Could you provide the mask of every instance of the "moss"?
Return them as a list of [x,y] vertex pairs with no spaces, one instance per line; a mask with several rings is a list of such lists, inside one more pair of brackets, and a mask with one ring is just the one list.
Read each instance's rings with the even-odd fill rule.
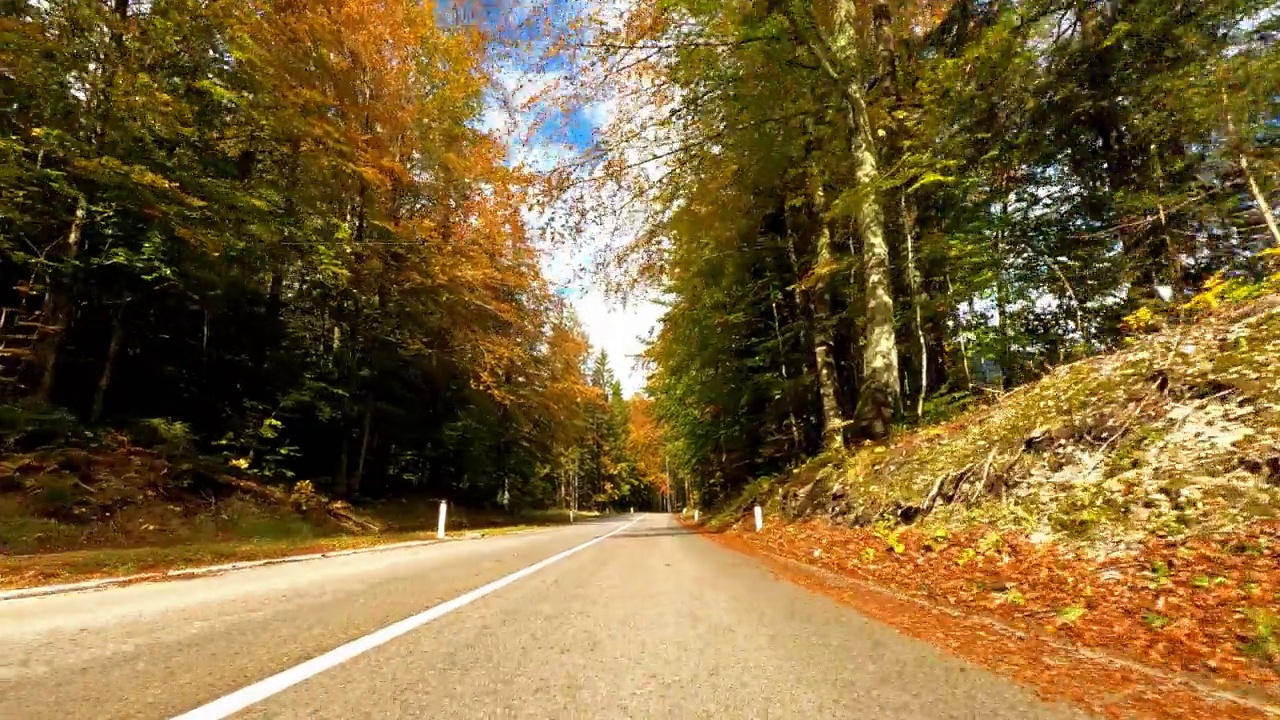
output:
[[[1170,399],[1208,398],[1229,390],[1234,397],[1280,403],[1280,311],[1264,315],[1222,315],[1140,339],[1124,350],[1059,367],[1041,380],[953,415],[958,398],[939,398],[934,418],[945,421],[900,435],[888,446],[869,446],[820,458],[790,476],[783,497],[817,480],[815,493],[828,484],[821,472],[834,466],[833,481],[843,492],[824,509],[858,524],[885,518],[918,522],[917,510],[940,480],[945,501],[957,475],[968,472],[960,503],[937,503],[925,523],[988,524],[995,527],[1034,530],[1048,526],[1064,534],[1087,539],[1134,530],[1181,536],[1194,527],[1237,522],[1240,512],[1251,517],[1280,516],[1280,491],[1273,500],[1250,479],[1243,488],[1232,482],[1242,449],[1206,451],[1193,432],[1173,432],[1185,424],[1171,413]],[[1239,415],[1227,414],[1227,420],[1254,429],[1253,441],[1268,446],[1276,439],[1273,428],[1280,423],[1280,413],[1256,401]],[[754,486],[729,507],[735,521],[762,491]],[[991,480],[987,497],[971,493],[985,472]],[[1158,491],[1148,496],[1147,481],[1156,478]],[[1102,449],[1107,453],[1096,465],[1092,458]]]
[[1280,509],[1273,505],[1255,500],[1250,500],[1242,505],[1241,510],[1246,515],[1255,518],[1273,518],[1280,517]]
[[1192,485],[1191,481],[1187,478],[1182,476],[1172,476],[1163,482],[1160,488],[1161,492],[1167,496],[1172,498],[1177,497],[1182,490],[1187,488]]
[[1168,432],[1165,428],[1152,424],[1142,424],[1129,431],[1123,438],[1116,442],[1115,447],[1105,462],[1103,476],[1109,478],[1142,467],[1145,461],[1144,453],[1165,436]]

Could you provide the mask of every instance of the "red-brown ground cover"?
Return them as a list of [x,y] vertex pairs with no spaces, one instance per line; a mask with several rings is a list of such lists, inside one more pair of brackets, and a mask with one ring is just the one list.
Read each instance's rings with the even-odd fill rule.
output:
[[830,594],[875,618],[1039,690],[1044,696],[1066,700],[1111,718],[1277,718],[1280,706],[1280,628],[1275,625],[1280,602],[1280,558],[1275,544],[1280,523],[1261,523],[1229,535],[1177,542],[1153,537],[1143,546],[1096,557],[1056,544],[1034,544],[1024,537],[979,529],[928,536],[916,529],[893,533],[813,521],[800,524],[769,523],[761,534],[739,527],[711,537],[736,549],[764,557],[776,571],[803,585]]

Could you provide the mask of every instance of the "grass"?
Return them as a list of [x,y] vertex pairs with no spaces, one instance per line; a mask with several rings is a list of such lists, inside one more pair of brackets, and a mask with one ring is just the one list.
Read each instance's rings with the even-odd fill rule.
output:
[[[259,521],[245,524],[241,530],[262,532],[256,537],[184,544],[161,547],[105,548],[43,554],[0,556],[0,590],[163,572],[193,567],[367,548],[395,543],[435,539],[435,530],[396,531],[372,535],[338,535],[326,537],[312,537],[306,532],[287,537],[288,529]],[[540,511],[506,519],[505,525],[496,517],[472,517],[462,529],[450,530],[449,536],[457,539],[479,532],[484,536],[507,534],[568,523],[568,512]],[[578,517],[593,517],[596,513],[579,513]]]
[[1277,638],[1277,628],[1280,624],[1280,617],[1272,611],[1261,608],[1250,608],[1242,613],[1252,627],[1241,649],[1245,654],[1268,663],[1273,663],[1280,659],[1280,638]]

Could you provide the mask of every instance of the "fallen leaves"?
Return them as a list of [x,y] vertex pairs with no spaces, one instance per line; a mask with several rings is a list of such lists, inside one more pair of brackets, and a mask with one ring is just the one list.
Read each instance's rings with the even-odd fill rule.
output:
[[[1153,538],[1141,545],[1098,557],[1050,543],[1035,544],[1022,535],[979,528],[952,532],[945,538],[912,529],[894,533],[891,539],[871,528],[846,528],[819,520],[793,525],[770,524],[761,533],[733,530],[716,538],[739,549],[806,565],[858,583],[841,590],[810,576],[797,582],[837,596],[873,616],[995,670],[1009,674],[1053,696],[1068,699],[1110,717],[1267,717],[1258,707],[1206,697],[1204,686],[1231,688],[1276,703],[1280,696],[1280,565],[1275,543],[1280,523],[1262,522],[1230,534],[1181,541]],[[1062,642],[1099,656],[1086,663],[1061,646]],[[1070,682],[1063,682],[1063,662],[1070,664]],[[1205,678],[1198,686],[1184,679]],[[785,572],[796,580],[796,567]],[[992,633],[997,624],[1008,631]],[[876,587],[892,595],[868,591]]]

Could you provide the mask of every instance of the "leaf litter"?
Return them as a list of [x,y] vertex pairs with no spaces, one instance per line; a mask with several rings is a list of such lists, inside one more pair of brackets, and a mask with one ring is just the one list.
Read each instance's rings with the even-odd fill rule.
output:
[[713,537],[723,544],[761,557],[786,578],[846,602],[870,616],[1038,690],[1045,698],[1069,701],[1108,718],[1280,718],[1279,558],[1275,541],[1280,523],[1264,522],[1227,533],[1178,541],[1154,536],[1135,549],[1100,556],[1063,545],[1032,541],[1024,534],[977,527],[953,532],[919,529],[847,528],[819,519],[796,524],[768,523],[759,534],[743,522]]

